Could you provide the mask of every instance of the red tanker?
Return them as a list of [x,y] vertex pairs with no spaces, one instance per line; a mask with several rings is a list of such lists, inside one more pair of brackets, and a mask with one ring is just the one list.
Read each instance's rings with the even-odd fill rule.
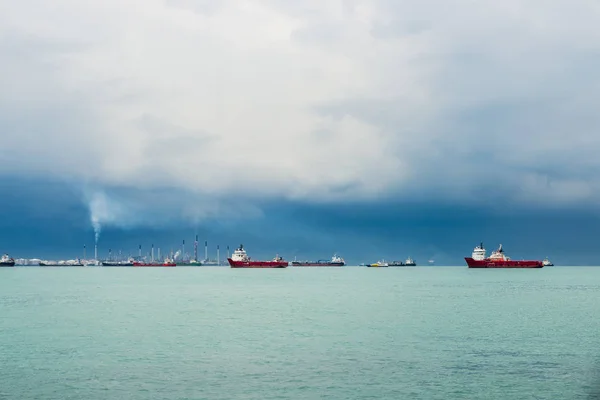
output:
[[512,260],[505,255],[501,244],[498,250],[493,251],[490,257],[486,257],[486,252],[482,242],[479,246],[475,247],[471,257],[465,257],[465,260],[469,268],[541,268],[545,265],[543,261],[533,260]]
[[278,256],[270,261],[264,261],[252,260],[248,257],[246,252],[243,248],[243,245],[239,245],[241,246],[233,252],[232,257],[227,259],[229,263],[231,268],[286,268],[289,263]]

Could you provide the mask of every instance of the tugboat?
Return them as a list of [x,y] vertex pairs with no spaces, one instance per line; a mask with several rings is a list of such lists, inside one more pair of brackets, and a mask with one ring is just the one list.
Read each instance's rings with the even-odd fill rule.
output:
[[0,259],[0,267],[14,267],[15,265],[15,260],[8,255],[9,254],[4,254]]
[[293,266],[344,266],[345,264],[344,259],[334,254],[331,260],[327,260],[309,261],[292,261],[291,264]]
[[231,268],[286,268],[289,263],[277,255],[273,260],[267,261],[252,260],[248,257],[246,252],[241,244],[239,248],[236,249],[230,258],[227,258]]
[[541,268],[545,265],[542,261],[534,260],[512,260],[505,255],[501,243],[497,250],[493,251],[490,257],[486,257],[486,251],[482,243],[473,249],[472,257],[465,257],[465,260],[469,268]]

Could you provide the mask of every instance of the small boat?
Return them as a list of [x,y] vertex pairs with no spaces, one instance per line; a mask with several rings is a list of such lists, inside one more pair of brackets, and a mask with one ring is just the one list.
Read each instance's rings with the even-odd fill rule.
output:
[[544,266],[554,266],[554,265],[548,258],[547,256],[542,262]]

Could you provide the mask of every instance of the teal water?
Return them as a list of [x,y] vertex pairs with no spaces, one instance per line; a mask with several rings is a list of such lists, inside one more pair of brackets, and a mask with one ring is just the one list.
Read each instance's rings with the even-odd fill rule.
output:
[[465,267],[391,268],[291,268],[280,270],[233,270],[226,268],[22,268],[0,268],[0,399],[453,399],[590,399],[599,380],[600,338],[600,268],[550,267],[538,270],[471,270]]

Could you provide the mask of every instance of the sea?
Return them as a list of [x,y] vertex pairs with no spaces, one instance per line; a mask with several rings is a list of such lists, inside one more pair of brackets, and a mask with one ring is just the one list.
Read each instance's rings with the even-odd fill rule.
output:
[[262,269],[234,269],[214,267],[142,268],[65,267],[17,267],[0,269],[0,399],[77,399],[94,400],[117,399],[428,399],[600,399],[600,267],[548,267],[540,269],[470,269],[462,267],[372,268],[361,267]]

